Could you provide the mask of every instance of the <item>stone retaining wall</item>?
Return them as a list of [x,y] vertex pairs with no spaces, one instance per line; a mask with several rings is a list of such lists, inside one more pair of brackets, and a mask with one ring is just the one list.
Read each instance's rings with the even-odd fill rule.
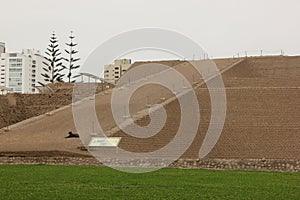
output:
[[[288,160],[254,159],[244,159],[246,160],[232,159],[228,160],[224,159],[207,159],[203,160],[199,159],[181,159],[168,166],[174,168],[198,169],[233,170],[248,170],[271,171],[294,172],[300,172],[300,160]],[[84,166],[103,166],[99,161],[92,157],[33,157],[11,156],[2,156],[0,159],[0,164],[44,164],[49,165]],[[137,166],[143,166],[147,165],[151,166],[151,161],[137,164],[139,161],[132,160],[128,162],[128,167]],[[165,163],[162,159],[161,164]]]

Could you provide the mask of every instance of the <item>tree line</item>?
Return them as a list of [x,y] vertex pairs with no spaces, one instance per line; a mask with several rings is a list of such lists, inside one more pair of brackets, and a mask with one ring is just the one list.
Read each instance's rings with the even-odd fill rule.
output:
[[59,47],[59,41],[54,31],[49,40],[49,44],[45,52],[45,56],[44,57],[45,61],[43,63],[45,67],[43,67],[43,71],[42,75],[44,79],[44,83],[39,82],[40,85],[44,85],[49,83],[60,82],[64,82],[65,79],[70,83],[74,83],[79,75],[74,74],[74,70],[78,69],[81,66],[77,64],[80,59],[76,57],[78,50],[76,50],[77,43],[74,42],[75,38],[72,31],[71,32],[69,38],[69,42],[65,43],[66,47],[64,50],[68,56],[63,58],[61,51]]

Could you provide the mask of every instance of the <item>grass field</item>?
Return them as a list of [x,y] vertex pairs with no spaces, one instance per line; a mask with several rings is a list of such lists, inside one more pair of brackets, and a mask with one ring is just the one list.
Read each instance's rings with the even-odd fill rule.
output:
[[265,172],[243,171],[219,171],[205,170],[165,169],[150,173],[142,174],[130,174],[117,171],[104,167],[51,166],[41,165],[4,165],[0,167],[0,199],[300,199],[300,173],[281,173]]

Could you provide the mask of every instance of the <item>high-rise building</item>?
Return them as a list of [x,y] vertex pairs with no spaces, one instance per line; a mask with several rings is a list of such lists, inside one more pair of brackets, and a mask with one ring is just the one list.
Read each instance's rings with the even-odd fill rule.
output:
[[1,42],[0,43],[0,54],[3,53],[5,53],[6,49],[5,51],[5,43]]
[[41,55],[39,51],[32,49],[25,49],[20,53],[2,53],[0,57],[0,85],[9,88],[12,92],[23,93],[39,93],[35,87],[38,86],[38,82],[44,83],[44,80],[41,74],[43,71],[43,63],[42,63],[44,59]]
[[106,65],[104,68],[104,79],[106,82],[115,84],[118,79],[130,68],[131,64],[131,60],[129,59],[117,59],[119,60],[115,60],[113,64]]

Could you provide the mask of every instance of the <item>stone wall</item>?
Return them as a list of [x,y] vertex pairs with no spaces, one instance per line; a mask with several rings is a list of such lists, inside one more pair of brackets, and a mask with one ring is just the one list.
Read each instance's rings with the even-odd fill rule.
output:
[[[181,159],[168,166],[174,168],[199,169],[229,170],[247,170],[270,171],[295,172],[300,172],[300,160],[286,160],[264,159],[230,159],[232,160],[224,159]],[[33,156],[7,156],[0,155],[0,164],[36,164],[59,165],[64,165],[69,166],[73,165],[82,166],[103,166],[100,162],[93,157],[85,156],[41,156],[37,157]],[[142,163],[138,163],[139,161],[133,160],[128,162],[128,167],[137,166],[145,166],[145,164],[151,166],[151,160],[148,164],[147,161]]]

